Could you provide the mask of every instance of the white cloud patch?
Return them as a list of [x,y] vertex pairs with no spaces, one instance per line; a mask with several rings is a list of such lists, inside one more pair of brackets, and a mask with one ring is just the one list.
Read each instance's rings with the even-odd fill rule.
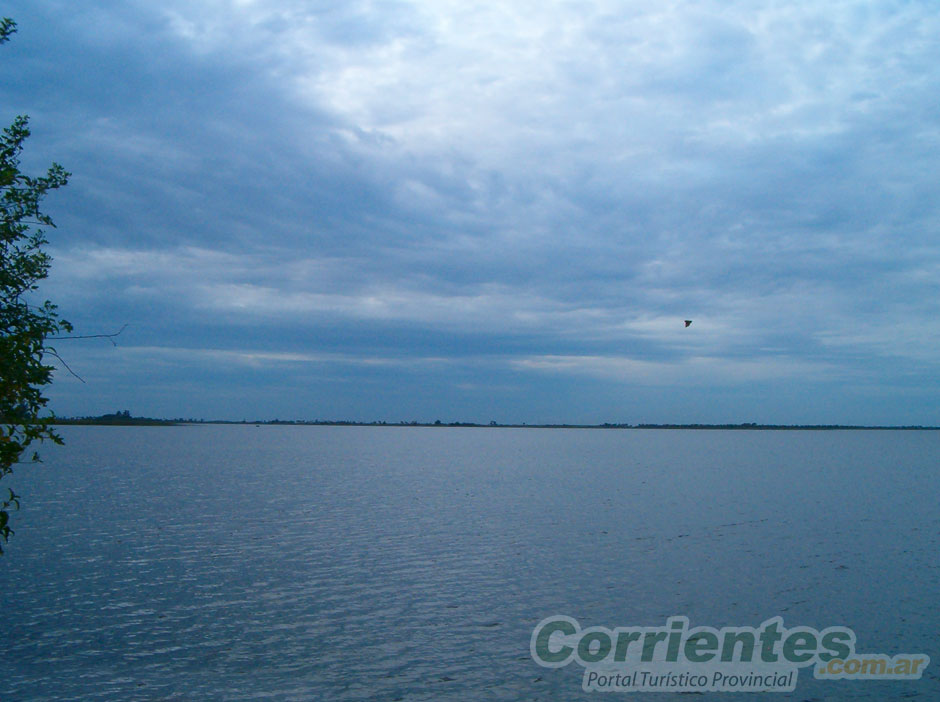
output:
[[165,10],[178,34],[198,46],[227,52],[234,36],[254,47],[269,46],[278,73],[293,83],[300,96],[318,107],[326,107],[366,133],[381,133],[412,153],[460,151],[491,168],[537,163],[566,173],[576,161],[635,167],[650,158],[654,169],[699,161],[696,149],[780,139],[818,139],[849,131],[858,120],[898,109],[932,74],[924,60],[936,53],[931,41],[940,22],[917,6],[886,3],[877,7],[846,3],[826,6],[765,2],[731,5],[726,3],[562,2],[351,2],[340,5],[278,2],[209,2],[168,5]]
[[425,366],[449,363],[448,359],[432,357],[408,358],[365,356],[331,353],[314,353],[267,351],[257,350],[147,346],[127,346],[116,352],[125,360],[136,364],[145,363],[174,363],[183,366],[201,365],[224,366],[242,366],[255,369],[296,364],[333,364],[378,367],[386,366],[390,367]]
[[691,356],[672,362],[653,361],[614,356],[564,356],[549,355],[515,359],[511,365],[521,370],[552,374],[581,375],[627,384],[669,387],[695,387],[721,385],[738,385],[771,380],[798,379],[804,382],[823,379],[832,380],[838,370],[825,364],[784,357],[726,358]]

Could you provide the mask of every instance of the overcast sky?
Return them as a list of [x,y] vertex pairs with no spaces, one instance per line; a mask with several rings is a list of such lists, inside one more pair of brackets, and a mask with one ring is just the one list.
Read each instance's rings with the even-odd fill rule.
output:
[[128,408],[135,415],[172,417],[535,422],[719,422],[940,424],[940,16],[934,2],[615,1],[101,0],[23,0],[3,4],[20,31],[1,49],[0,120],[30,114],[32,130],[23,165],[36,174],[55,159],[73,173],[69,187],[47,198],[54,271],[41,290],[84,335],[125,329],[114,348],[106,340],[59,342],[59,349],[84,384],[60,370],[49,394],[59,415],[88,415]]

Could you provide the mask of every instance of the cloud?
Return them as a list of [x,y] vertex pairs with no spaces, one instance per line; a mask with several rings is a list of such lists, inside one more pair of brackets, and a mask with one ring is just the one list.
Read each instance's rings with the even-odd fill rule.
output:
[[637,385],[697,387],[719,385],[741,385],[769,380],[798,379],[802,382],[832,378],[837,369],[822,363],[814,363],[785,357],[725,358],[690,356],[674,362],[649,361],[623,357],[601,356],[538,356],[517,359],[512,362],[515,367],[528,371],[592,376],[601,379]]
[[362,357],[340,354],[319,354],[288,352],[275,352],[260,350],[138,346],[128,346],[121,349],[119,356],[124,360],[137,364],[142,362],[151,363],[182,363],[187,365],[228,366],[244,366],[254,368],[262,368],[288,364],[342,364],[366,366],[395,366],[400,367],[429,365],[447,363],[447,359],[431,357],[415,358],[373,357]]
[[[135,347],[226,350],[268,362],[278,358],[448,358],[511,387],[515,373],[527,383],[587,377],[617,384],[740,389],[743,379],[757,383],[798,383],[825,393],[837,382],[862,382],[871,387],[935,382],[938,188],[934,174],[940,140],[936,110],[939,19],[918,3],[832,4],[633,2],[413,2],[229,0],[63,4],[42,0],[12,6],[21,33],[3,49],[12,78],[3,89],[4,103],[31,113],[36,131],[30,165],[60,160],[75,174],[68,189],[49,198],[55,261],[47,292],[81,326],[130,322]],[[485,387],[485,377],[462,377],[453,369],[455,385]]]

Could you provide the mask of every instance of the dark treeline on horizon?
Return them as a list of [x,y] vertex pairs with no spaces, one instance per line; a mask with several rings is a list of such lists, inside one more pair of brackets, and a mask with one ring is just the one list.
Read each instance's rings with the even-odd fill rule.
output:
[[50,420],[52,424],[63,425],[171,426],[191,424],[326,426],[451,427],[484,428],[569,428],[592,429],[669,429],[776,430],[936,430],[940,427],[916,425],[883,425],[877,426],[830,424],[792,424],[727,423],[721,424],[687,423],[643,423],[555,424],[501,423],[493,421],[487,423],[465,422],[443,422],[437,419],[433,422],[409,421],[390,422],[384,421],[319,420],[211,420],[192,418],[165,419],[134,416],[127,410],[96,416],[70,417],[55,417]]

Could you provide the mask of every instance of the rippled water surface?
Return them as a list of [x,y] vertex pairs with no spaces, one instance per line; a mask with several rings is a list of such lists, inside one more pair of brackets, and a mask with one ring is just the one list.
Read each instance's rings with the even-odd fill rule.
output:
[[[852,627],[859,652],[928,653],[933,661],[921,681],[816,681],[803,669],[795,693],[770,694],[770,699],[939,699],[940,433],[887,431],[697,431],[245,426],[64,427],[67,447],[43,447],[44,465],[20,467],[11,483],[24,501],[12,524],[17,531],[0,563],[0,700],[488,700],[673,699],[669,694],[608,695],[582,692],[578,665],[552,670],[536,666],[528,652],[533,626],[549,615],[566,614],[589,626],[662,626],[670,615],[687,615],[693,626],[753,626],[780,614],[787,625]],[[711,693],[690,699],[742,699],[748,696]]]

